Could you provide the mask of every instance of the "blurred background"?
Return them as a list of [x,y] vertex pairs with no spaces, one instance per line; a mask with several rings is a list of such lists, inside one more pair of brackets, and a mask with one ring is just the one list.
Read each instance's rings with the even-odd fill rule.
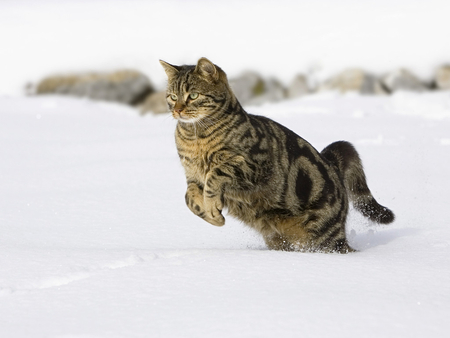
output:
[[349,67],[358,67],[379,75],[401,67],[407,68],[426,81],[431,81],[437,66],[450,62],[449,26],[450,0],[393,0],[359,1],[350,0],[244,1],[168,0],[162,1],[126,0],[0,0],[0,95],[21,95],[27,83],[35,83],[47,75],[63,73],[91,71],[110,71],[121,68],[136,69],[146,74],[157,88],[164,88],[165,75],[157,60],[162,59],[174,64],[191,64],[204,55],[220,66],[232,77],[246,70],[254,70],[265,76],[275,77],[286,84],[298,73],[312,74],[319,79],[324,79]]

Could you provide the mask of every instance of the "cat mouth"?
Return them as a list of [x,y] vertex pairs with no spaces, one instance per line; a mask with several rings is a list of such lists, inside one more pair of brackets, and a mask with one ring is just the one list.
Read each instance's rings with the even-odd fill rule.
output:
[[190,113],[182,112],[174,112],[173,115],[176,120],[187,123],[193,123],[197,122],[200,118],[199,116],[188,114]]

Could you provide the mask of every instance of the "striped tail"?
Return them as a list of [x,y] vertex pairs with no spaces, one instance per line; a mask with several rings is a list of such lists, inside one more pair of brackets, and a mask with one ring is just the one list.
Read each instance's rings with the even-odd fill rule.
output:
[[382,224],[388,224],[393,222],[395,218],[394,213],[389,209],[379,204],[372,195],[368,187],[361,160],[356,150],[351,143],[344,141],[339,141],[331,144],[324,149],[320,154],[338,168],[343,179],[349,198],[353,203],[354,208],[372,221]]

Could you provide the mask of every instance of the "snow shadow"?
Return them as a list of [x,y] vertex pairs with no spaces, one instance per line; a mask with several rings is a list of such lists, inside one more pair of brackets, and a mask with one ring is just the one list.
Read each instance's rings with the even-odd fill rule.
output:
[[348,235],[348,239],[351,246],[357,250],[362,251],[382,245],[385,245],[399,238],[407,236],[411,236],[415,235],[421,231],[417,228],[413,228],[391,229],[382,228],[380,229],[370,229],[366,231],[362,232],[357,232],[352,229]]

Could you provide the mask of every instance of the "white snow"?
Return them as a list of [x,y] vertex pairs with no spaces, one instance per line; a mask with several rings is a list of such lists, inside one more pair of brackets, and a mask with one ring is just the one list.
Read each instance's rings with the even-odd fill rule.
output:
[[[448,142],[450,135],[450,93],[420,94],[403,94],[390,97],[370,97],[325,95],[248,109],[276,119],[309,140],[319,149],[337,139],[347,139],[355,144],[362,156],[371,188],[378,200],[396,211],[397,221],[392,225],[382,227],[371,224],[353,211],[347,225],[351,244],[362,251],[349,255],[305,254],[268,251],[257,234],[229,217],[224,228],[213,227],[192,214],[184,204],[184,175],[174,147],[173,134],[175,123],[170,116],[140,116],[132,109],[124,106],[58,97],[20,98],[2,98],[0,120],[0,225],[0,337],[318,337],[446,337],[450,331],[450,216],[448,209],[450,150]],[[440,114],[431,120],[427,115],[407,114],[402,110],[413,102],[424,105],[431,101]]]
[[[277,7],[268,2],[238,2],[209,6],[206,1],[179,2],[65,1],[2,1],[0,5],[0,242],[0,338],[269,337],[449,337],[450,329],[450,254],[449,172],[450,164],[450,92],[416,94],[403,92],[388,97],[342,96],[330,93],[259,107],[248,107],[247,111],[276,119],[308,140],[319,150],[340,138],[354,143],[363,159],[370,187],[379,202],[393,209],[398,219],[390,226],[376,226],[352,210],[348,223],[350,243],[361,251],[350,255],[293,253],[268,251],[258,234],[229,217],[222,229],[213,226],[192,215],[184,204],[185,178],[175,150],[173,135],[175,121],[169,116],[139,116],[135,109],[115,104],[52,96],[26,97],[19,95],[21,85],[50,72],[105,67],[130,66],[145,67],[158,84],[164,80],[157,58],[176,63],[194,62],[198,56],[206,56],[233,74],[248,66],[286,78],[296,58],[295,71],[318,56],[329,70],[358,59],[368,68],[378,69],[404,62],[417,71],[450,54],[440,27],[448,12],[448,2],[392,1],[366,5],[346,0],[342,7],[330,1],[292,3],[280,0]],[[274,27],[297,28],[313,36],[294,45],[292,32],[284,36]],[[350,47],[353,36],[370,37],[369,41],[358,40],[365,52],[354,54],[337,49],[340,43]],[[197,18],[210,13],[208,25],[220,21],[219,30],[203,30],[198,20],[184,22],[187,13]],[[217,35],[246,52],[240,53],[209,40]],[[387,47],[403,42],[388,57],[382,51],[381,37],[388,37]],[[240,21],[247,20],[272,26],[250,31]],[[326,23],[335,13],[342,19],[338,30]],[[318,55],[327,50],[336,52],[336,60]],[[384,17],[386,25],[374,25]],[[363,16],[351,21],[362,10]],[[320,18],[324,25],[313,25]],[[332,37],[320,39],[327,32]]]

